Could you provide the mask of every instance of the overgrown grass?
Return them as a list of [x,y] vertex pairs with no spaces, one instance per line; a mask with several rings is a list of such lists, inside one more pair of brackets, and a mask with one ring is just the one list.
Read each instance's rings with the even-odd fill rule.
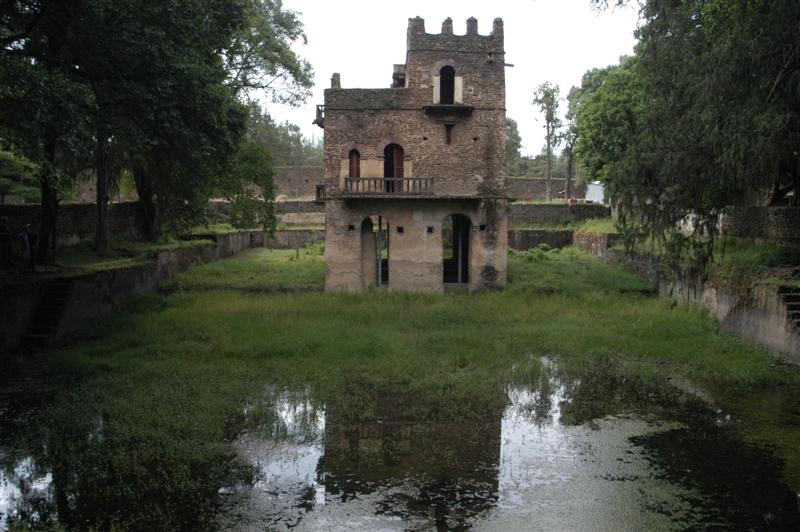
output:
[[170,286],[183,289],[227,289],[272,291],[322,289],[324,278],[323,248],[321,243],[294,250],[273,250],[261,248],[246,250],[232,258],[213,262],[192,268],[178,275],[170,282]]
[[514,230],[541,231],[573,231],[578,227],[579,223],[577,222],[550,223],[536,223],[538,224],[523,222],[511,222],[509,229]]
[[250,230],[236,228],[227,223],[220,223],[194,227],[189,232],[190,235],[206,235],[211,234],[213,235],[230,233],[235,232],[244,232]]
[[512,293],[534,294],[539,293],[563,294],[573,296],[593,294],[626,293],[653,294],[655,289],[643,279],[629,274],[620,268],[607,267],[597,259],[574,248],[552,249],[544,243],[535,248],[522,252],[510,251],[509,287],[507,292]]
[[[748,239],[728,237],[715,240],[712,260],[708,267],[709,278],[717,285],[734,291],[744,292],[758,284],[800,286],[800,245],[776,241],[755,241]],[[633,250],[637,253],[661,258],[665,252],[661,243],[651,240],[640,244]],[[613,247],[618,250],[625,250],[621,239]]]
[[[41,431],[43,441],[50,441],[41,458],[63,464],[65,478],[86,476],[82,490],[90,492],[119,484],[135,487],[108,495],[143,507],[142,523],[121,521],[119,526],[136,528],[148,521],[160,528],[174,528],[177,522],[206,519],[198,501],[213,500],[220,485],[231,480],[233,452],[227,444],[250,422],[242,407],[270,386],[296,388],[310,385],[315,401],[337,405],[348,419],[374,419],[375,398],[393,395],[417,400],[397,403],[407,418],[455,420],[483,418],[502,409],[504,387],[510,382],[538,380],[540,356],[556,358],[565,370],[590,375],[599,364],[614,367],[621,387],[633,382],[644,383],[633,391],[646,401],[649,381],[687,381],[718,396],[722,408],[735,408],[748,397],[771,393],[777,388],[797,394],[797,371],[777,365],[769,354],[730,335],[721,334],[705,312],[648,296],[651,289],[644,281],[578,251],[538,249],[510,255],[508,290],[470,295],[425,295],[374,291],[361,294],[257,294],[246,290],[320,288],[324,266],[319,245],[298,251],[250,250],[230,259],[193,268],[175,279],[180,292],[138,300],[128,311],[88,330],[76,346],[15,361],[18,371],[51,383],[57,391],[36,419],[27,419],[25,431]],[[746,435],[780,432],[778,451],[789,463],[789,478],[800,487],[800,458],[795,445],[800,429],[748,412]],[[172,496],[155,500],[147,494],[151,483],[169,484]],[[104,445],[85,437],[101,430]],[[608,389],[607,404],[614,404],[615,390]],[[591,415],[603,415],[603,408],[592,407]]]
[[275,230],[284,231],[325,231],[325,226],[321,224],[294,224],[278,223]]
[[746,287],[759,282],[781,285],[800,285],[800,280],[797,276],[796,268],[800,268],[800,246],[777,242],[763,242],[757,243],[742,239],[728,238],[718,242],[715,247],[715,254],[712,275],[715,280],[727,286],[738,287]]
[[584,232],[593,233],[609,234],[617,232],[616,219],[612,217],[606,217],[604,218],[596,218],[584,220],[577,225],[576,230]]

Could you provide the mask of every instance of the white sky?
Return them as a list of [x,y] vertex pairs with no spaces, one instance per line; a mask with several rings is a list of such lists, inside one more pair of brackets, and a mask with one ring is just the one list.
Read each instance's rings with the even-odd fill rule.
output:
[[[392,64],[405,62],[406,33],[408,18],[419,16],[425,19],[427,33],[440,33],[442,21],[448,16],[453,19],[454,33],[465,34],[466,18],[473,16],[478,19],[478,32],[483,35],[490,33],[494,17],[501,17],[504,23],[506,62],[515,66],[506,69],[507,115],[518,122],[523,144],[523,154],[535,155],[543,149],[543,123],[531,103],[533,89],[545,80],[557,83],[564,99],[571,86],[580,84],[581,77],[588,69],[616,63],[621,55],[632,55],[635,42],[633,34],[637,21],[637,11],[631,7],[598,13],[592,9],[589,0],[366,0],[284,0],[284,8],[300,12],[309,44],[295,46],[295,51],[312,63],[315,73],[313,95],[305,105],[295,109],[267,102],[267,111],[278,121],[288,120],[298,125],[306,136],[320,138],[324,132],[312,123],[316,104],[324,103],[323,90],[330,86],[331,73],[340,72],[343,88],[382,88],[391,85]],[[565,100],[561,106],[562,115],[566,108]]]

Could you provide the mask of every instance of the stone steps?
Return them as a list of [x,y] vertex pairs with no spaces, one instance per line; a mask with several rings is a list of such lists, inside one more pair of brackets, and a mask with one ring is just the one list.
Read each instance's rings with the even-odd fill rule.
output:
[[780,293],[779,291],[780,296],[784,303],[800,303],[800,293]]
[[780,295],[795,294],[800,294],[800,287],[792,286],[782,286],[778,287],[778,294]]
[[777,292],[785,307],[788,321],[800,332],[800,287],[794,286],[779,286]]
[[71,296],[73,281],[68,278],[56,278],[49,282],[46,287],[40,303],[34,314],[34,318],[31,322],[28,330],[21,340],[21,350],[29,352],[43,349],[51,338],[57,333],[62,314]]

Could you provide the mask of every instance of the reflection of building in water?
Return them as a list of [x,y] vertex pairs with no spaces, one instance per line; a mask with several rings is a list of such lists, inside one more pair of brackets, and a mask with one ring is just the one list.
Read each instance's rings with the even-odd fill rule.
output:
[[[357,494],[367,494],[379,489],[386,494],[380,504],[380,513],[412,519],[434,520],[439,529],[468,526],[477,515],[491,509],[497,501],[499,463],[500,459],[502,407],[490,419],[458,423],[430,422],[396,417],[396,401],[383,399],[376,404],[377,422],[350,423],[334,403],[327,406],[324,454],[317,467],[318,482],[324,484],[327,493],[345,501]],[[413,482],[413,492],[403,485],[404,479]],[[389,489],[394,485],[404,488],[396,491]]]

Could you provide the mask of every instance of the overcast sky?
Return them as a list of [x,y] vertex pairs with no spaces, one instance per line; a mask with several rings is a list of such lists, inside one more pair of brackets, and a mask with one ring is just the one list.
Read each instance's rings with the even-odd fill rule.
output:
[[[324,103],[323,90],[329,86],[332,72],[341,73],[342,88],[385,88],[391,84],[392,64],[405,62],[406,31],[408,18],[419,16],[425,19],[427,33],[440,33],[442,21],[448,16],[453,19],[454,33],[465,34],[466,18],[473,16],[478,19],[478,32],[484,35],[490,33],[494,17],[504,19],[506,62],[515,65],[506,69],[507,115],[518,122],[525,154],[535,155],[542,150],[544,130],[539,114],[531,104],[533,88],[545,81],[557,82],[564,98],[572,85],[580,85],[581,75],[588,69],[616,63],[621,55],[632,55],[637,14],[632,8],[597,13],[592,9],[588,0],[400,0],[391,2],[376,0],[284,0],[284,7],[300,13],[309,43],[296,45],[295,50],[313,64],[316,85],[306,105],[294,109],[267,102],[267,110],[278,121],[288,120],[300,126],[306,136],[320,138],[323,131],[313,124],[315,105]],[[562,102],[562,114],[567,106]]]

